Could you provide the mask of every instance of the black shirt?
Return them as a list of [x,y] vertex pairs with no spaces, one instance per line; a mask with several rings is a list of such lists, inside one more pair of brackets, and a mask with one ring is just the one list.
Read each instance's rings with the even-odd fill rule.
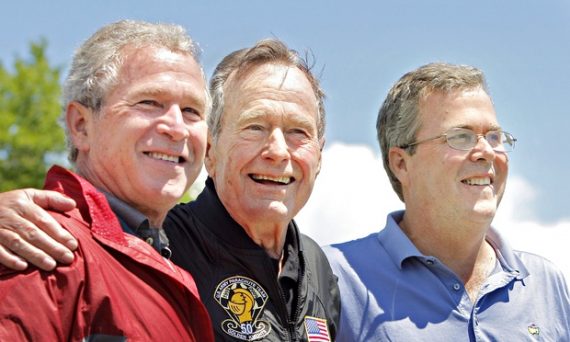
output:
[[204,190],[194,202],[176,206],[169,214],[164,224],[165,229],[170,239],[174,262],[191,273],[195,280],[202,299],[211,317],[217,341],[255,340],[272,341],[307,341],[306,327],[317,320],[325,323],[325,331],[334,340],[339,319],[340,301],[337,282],[321,249],[313,240],[300,233],[294,221],[288,225],[284,251],[282,272],[278,275],[277,262],[268,255],[266,251],[252,240],[245,231],[229,214],[219,199],[212,180],[208,179]]

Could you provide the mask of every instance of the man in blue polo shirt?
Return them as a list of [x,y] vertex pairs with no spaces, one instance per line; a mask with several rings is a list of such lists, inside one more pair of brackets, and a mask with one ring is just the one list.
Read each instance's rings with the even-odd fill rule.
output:
[[545,259],[532,254],[512,250],[491,224],[505,189],[508,172],[508,155],[517,140],[500,126],[481,71],[473,67],[431,63],[405,75],[392,88],[379,112],[377,127],[385,168],[395,191],[405,204],[405,210],[389,214],[385,229],[361,239],[328,247],[326,253],[339,280],[342,301],[341,324],[337,341],[521,341],[525,340],[570,341],[570,302],[568,289],[561,272]]

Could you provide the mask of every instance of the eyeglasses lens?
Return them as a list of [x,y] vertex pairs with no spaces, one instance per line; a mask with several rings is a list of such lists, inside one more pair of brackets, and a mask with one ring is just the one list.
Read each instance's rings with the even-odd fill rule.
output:
[[[476,145],[479,137],[475,132],[467,129],[452,129],[445,135],[448,144],[451,147],[458,150],[470,150]],[[489,144],[495,151],[502,152],[511,152],[514,146],[514,138],[508,133],[500,131],[490,131],[485,134],[485,138]]]

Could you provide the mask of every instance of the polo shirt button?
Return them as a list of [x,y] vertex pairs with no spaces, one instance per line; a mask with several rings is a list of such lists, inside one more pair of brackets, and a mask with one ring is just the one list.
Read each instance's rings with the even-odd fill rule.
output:
[[459,291],[461,289],[461,285],[459,283],[455,283],[454,285],[453,283],[453,288],[455,291]]
[[434,265],[434,260],[430,259],[427,259],[426,261],[427,265],[431,266]]
[[146,240],[146,241],[149,245],[153,245],[153,239],[152,237],[148,237]]

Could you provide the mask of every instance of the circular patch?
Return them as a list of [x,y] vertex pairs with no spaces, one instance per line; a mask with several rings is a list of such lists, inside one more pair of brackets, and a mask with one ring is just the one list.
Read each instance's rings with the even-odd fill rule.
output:
[[269,334],[271,330],[271,326],[267,321],[261,320],[259,318],[268,299],[266,291],[256,282],[249,278],[241,276],[234,276],[225,279],[219,283],[214,292],[214,298],[226,312],[230,318],[221,323],[222,330],[231,337],[246,341],[253,341],[261,339]]

